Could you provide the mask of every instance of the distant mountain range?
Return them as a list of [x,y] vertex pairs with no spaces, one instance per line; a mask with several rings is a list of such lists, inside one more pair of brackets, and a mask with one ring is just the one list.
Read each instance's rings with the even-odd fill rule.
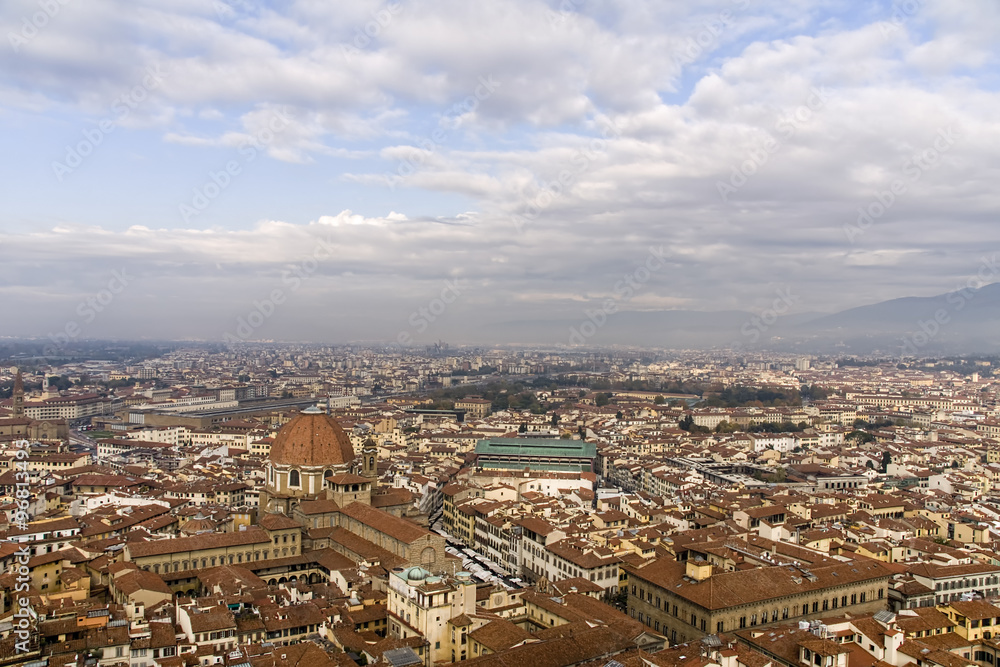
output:
[[621,312],[602,318],[599,312],[590,318],[583,314],[576,319],[520,320],[483,325],[483,338],[519,343],[585,346],[616,345],[674,348],[738,348],[810,353],[884,354],[888,356],[928,356],[944,354],[1000,353],[1000,282],[982,287],[928,297],[906,297],[849,309],[833,314],[805,313],[786,314],[733,311],[708,312],[684,310]]

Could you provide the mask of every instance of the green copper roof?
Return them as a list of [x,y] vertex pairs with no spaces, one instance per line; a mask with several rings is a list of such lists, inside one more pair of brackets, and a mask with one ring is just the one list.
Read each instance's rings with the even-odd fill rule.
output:
[[578,458],[596,458],[596,445],[582,440],[574,440],[533,438],[493,438],[479,441],[476,446],[476,455],[482,457],[502,456],[517,457]]

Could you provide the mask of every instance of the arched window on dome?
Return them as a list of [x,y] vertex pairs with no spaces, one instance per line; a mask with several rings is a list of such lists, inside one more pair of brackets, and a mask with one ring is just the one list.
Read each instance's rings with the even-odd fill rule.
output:
[[300,475],[298,470],[292,469],[289,476],[289,486],[294,487],[300,487]]

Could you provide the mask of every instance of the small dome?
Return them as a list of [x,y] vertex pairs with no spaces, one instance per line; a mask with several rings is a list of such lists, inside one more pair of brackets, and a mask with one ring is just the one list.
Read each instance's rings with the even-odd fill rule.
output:
[[184,523],[181,527],[180,532],[185,535],[193,535],[206,532],[215,532],[216,528],[216,524],[212,520],[205,517],[199,512],[195,518]]
[[273,464],[312,466],[320,467],[349,465],[355,457],[349,436],[333,417],[315,409],[306,409],[282,427],[271,447],[269,458]]
[[409,581],[422,581],[433,575],[432,573],[418,566],[414,566],[404,571],[402,576]]

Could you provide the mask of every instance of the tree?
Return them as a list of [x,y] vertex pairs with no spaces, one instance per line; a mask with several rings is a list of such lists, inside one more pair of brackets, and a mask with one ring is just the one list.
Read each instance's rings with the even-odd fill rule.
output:
[[869,469],[873,469],[875,468],[874,464],[872,460],[868,460],[866,464],[866,467]]
[[692,415],[686,414],[684,418],[680,420],[678,425],[680,429],[687,431],[691,431],[694,421]]
[[601,392],[597,394],[595,398],[595,404],[600,407],[601,406],[607,406],[610,402],[610,396],[606,393]]
[[726,421],[721,421],[723,422],[718,423],[714,429],[715,433],[732,433],[738,430],[739,426],[738,424]]
[[661,405],[665,403],[666,401],[665,397],[661,395],[659,395],[655,397],[654,402],[655,405]]
[[888,466],[891,464],[891,455],[888,451],[884,451],[882,455],[881,472],[886,474]]
[[877,440],[872,434],[860,430],[856,430],[849,433],[846,437],[847,440],[857,440],[858,444],[863,444]]
[[503,393],[496,395],[492,400],[491,408],[495,412],[507,410],[509,406],[509,398],[507,394]]
[[766,477],[765,481],[772,483],[779,484],[784,482],[787,478],[787,473],[784,467],[779,466],[774,473]]
[[623,418],[623,414],[621,410],[618,410],[616,413],[616,419],[620,420]]
[[551,423],[552,427],[557,427],[560,421],[560,416],[557,414],[553,414],[551,419]]

